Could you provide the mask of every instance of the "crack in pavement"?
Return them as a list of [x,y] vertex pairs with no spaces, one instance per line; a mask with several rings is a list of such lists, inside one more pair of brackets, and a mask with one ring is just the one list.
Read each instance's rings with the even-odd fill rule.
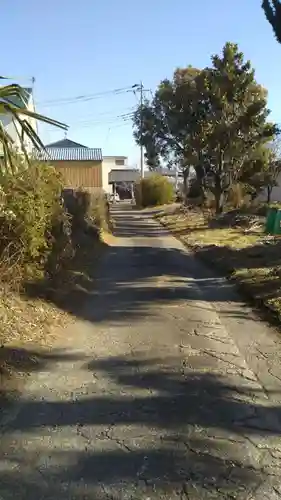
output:
[[[281,343],[272,348],[275,336],[271,329],[260,321],[255,324],[240,302],[230,298],[229,284],[210,278],[207,270],[172,237],[159,235],[159,226],[153,222],[147,226],[143,215],[119,211],[116,215],[116,236],[103,261],[95,291],[83,308],[75,309],[78,321],[66,330],[58,345],[60,352],[80,352],[82,359],[74,363],[50,363],[30,377],[19,408],[5,429],[5,437],[1,441],[1,459],[9,464],[0,472],[0,495],[5,499],[32,500],[58,498],[62,500],[87,498],[95,500],[187,500],[209,500],[214,499],[259,500],[281,498],[281,485],[280,407],[272,398],[278,396],[269,389],[269,377],[281,382],[281,366],[271,364]],[[258,350],[264,366],[267,362],[268,372],[251,361]],[[132,235],[124,237],[118,233],[118,221]],[[251,335],[254,329],[258,330],[258,346]],[[9,463],[13,460],[20,464],[17,472]],[[251,347],[245,350],[246,336]],[[273,349],[269,358],[264,352]]]

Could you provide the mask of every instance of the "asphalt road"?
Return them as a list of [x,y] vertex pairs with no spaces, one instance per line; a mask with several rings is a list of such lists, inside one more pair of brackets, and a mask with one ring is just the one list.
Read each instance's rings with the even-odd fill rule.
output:
[[1,437],[0,462],[0,497],[5,500],[80,499],[106,500],[201,499],[275,500],[281,497],[281,338],[278,332],[259,320],[243,302],[229,283],[205,268],[147,214],[130,211],[116,211],[116,234],[101,265],[96,290],[90,295],[84,307],[76,313],[78,318],[65,332],[51,354],[31,376],[20,404],[7,421]]

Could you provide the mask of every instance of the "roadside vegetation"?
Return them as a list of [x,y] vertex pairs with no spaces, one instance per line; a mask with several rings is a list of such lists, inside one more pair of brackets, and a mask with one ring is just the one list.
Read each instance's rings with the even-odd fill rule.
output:
[[256,81],[255,74],[250,62],[246,60],[236,44],[227,42],[222,50],[222,54],[213,55],[210,67],[202,69],[190,67],[176,69],[172,78],[163,80],[159,85],[152,99],[146,101],[137,109],[134,119],[135,136],[137,143],[144,146],[147,163],[152,171],[163,165],[170,166],[177,165],[183,176],[186,196],[191,178],[203,202],[207,198],[213,198],[216,213],[223,212],[234,189],[239,189],[254,200],[262,190],[268,187],[269,199],[280,170],[280,163],[278,143],[279,129],[269,118],[270,112],[267,106],[267,90]]
[[213,267],[215,267],[234,280],[242,287],[243,291],[259,305],[263,305],[269,308],[281,321],[281,243],[280,238],[268,235],[264,233],[265,218],[259,215],[254,214],[247,210],[231,210],[218,217],[210,211],[189,207],[181,207],[168,214],[163,211],[156,216],[160,222],[172,231],[174,235],[195,252],[197,256]]
[[173,202],[175,197],[173,186],[171,184],[166,178],[156,173],[149,177],[141,179],[139,183],[135,187],[135,198],[137,206],[145,208],[153,206],[159,206],[169,204]]
[[51,347],[58,332],[57,326],[62,326],[72,318],[63,311],[68,309],[59,307],[65,303],[81,296],[75,292],[85,283],[93,288],[93,274],[102,246],[102,232],[109,229],[109,212],[105,197],[100,193],[91,194],[78,190],[70,195],[64,194],[62,182],[56,170],[52,166],[39,163],[27,156],[24,143],[27,136],[35,148],[43,147],[40,140],[22,116],[31,116],[65,129],[62,124],[10,104],[11,97],[20,97],[23,89],[15,85],[0,88],[0,113],[12,116],[14,121],[21,130],[21,149],[16,151],[12,140],[0,124],[0,134],[1,159],[0,168],[0,314],[1,318],[0,333],[0,390],[1,402],[21,380],[22,368],[27,362],[36,363],[36,355],[30,353],[31,346]]
[[[265,234],[265,219],[267,210],[272,201],[272,194],[281,172],[281,161],[280,132],[278,126],[270,120],[270,111],[267,106],[267,91],[257,81],[251,63],[244,58],[237,45],[227,42],[220,53],[212,57],[210,66],[203,69],[191,67],[176,69],[171,79],[161,81],[152,98],[139,107],[134,118],[135,136],[137,143],[144,145],[147,163],[152,171],[163,165],[168,166],[177,165],[183,176],[182,202],[180,209],[159,212],[156,217],[199,256],[237,281],[252,298],[270,308],[281,318],[281,245],[279,237]],[[265,203],[259,202],[262,192]]]

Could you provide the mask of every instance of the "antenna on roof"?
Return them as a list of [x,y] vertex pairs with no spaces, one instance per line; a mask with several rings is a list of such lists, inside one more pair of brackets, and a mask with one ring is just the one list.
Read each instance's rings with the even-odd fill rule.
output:
[[33,85],[35,83],[35,79],[36,78],[22,75],[10,75],[8,76],[1,76],[0,78],[6,80],[12,80],[16,81],[23,80],[32,82]]
[[67,139],[67,130],[65,130],[64,135],[64,139]]

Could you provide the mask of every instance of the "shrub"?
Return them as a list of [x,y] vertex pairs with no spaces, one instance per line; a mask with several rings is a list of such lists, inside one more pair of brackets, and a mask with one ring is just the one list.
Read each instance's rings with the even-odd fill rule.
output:
[[174,199],[174,190],[173,186],[166,177],[158,174],[155,174],[151,176],[143,179],[136,186],[135,192],[136,204],[144,207],[153,206],[157,206],[172,203]]
[[95,227],[99,231],[102,229],[108,229],[110,223],[109,218],[109,205],[105,192],[98,190],[91,192],[86,191],[81,188],[80,189],[71,191],[64,191],[64,200],[66,208],[72,219],[72,223],[74,230],[90,226]]
[[104,192],[100,191],[95,191],[97,192],[90,193],[89,199],[88,212],[88,216],[98,229],[102,229],[107,230],[109,226],[110,221],[109,220],[109,204],[106,196]]
[[236,209],[240,208],[243,205],[244,199],[246,195],[246,190],[243,184],[239,183],[234,183],[231,187],[228,193],[227,200],[228,204],[232,207]]
[[35,162],[24,168],[20,168],[15,176],[10,172],[3,173],[0,180],[1,190],[0,213],[0,264],[5,270],[5,274],[10,280],[16,278],[20,281],[42,275],[52,255],[52,261],[56,260],[56,265],[53,265],[53,271],[57,267],[57,263],[65,259],[71,247],[69,224],[61,199],[61,186],[60,177],[53,167]]

